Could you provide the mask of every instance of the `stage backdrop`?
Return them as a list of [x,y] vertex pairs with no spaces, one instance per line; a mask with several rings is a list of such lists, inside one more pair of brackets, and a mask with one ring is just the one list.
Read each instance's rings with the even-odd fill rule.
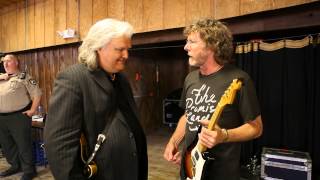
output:
[[319,174],[315,174],[315,172],[320,172],[320,84],[320,36],[311,35],[301,39],[296,39],[292,40],[286,39],[274,41],[255,41],[244,43],[238,43],[236,47],[236,64],[251,75],[254,81],[260,102],[264,127],[264,132],[261,138],[257,140],[245,143],[243,147],[242,158],[243,164],[256,154],[260,158],[262,147],[270,147],[310,152],[312,163],[313,179],[319,178]]

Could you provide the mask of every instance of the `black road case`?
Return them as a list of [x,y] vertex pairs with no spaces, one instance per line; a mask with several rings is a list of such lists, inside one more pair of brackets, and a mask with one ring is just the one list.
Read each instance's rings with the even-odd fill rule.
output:
[[180,104],[181,100],[171,99],[164,99],[163,102],[163,123],[170,126],[170,127],[177,124],[180,118],[184,113],[184,111],[183,109],[179,107],[179,102]]
[[312,165],[311,160],[309,154],[305,152],[286,150],[271,148],[263,148],[261,159],[261,179],[272,180],[311,180],[311,173]]

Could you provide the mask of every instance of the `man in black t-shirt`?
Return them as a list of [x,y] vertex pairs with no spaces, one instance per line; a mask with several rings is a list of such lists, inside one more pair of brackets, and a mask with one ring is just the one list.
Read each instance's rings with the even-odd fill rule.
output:
[[[233,51],[232,40],[232,35],[229,29],[221,22],[211,19],[202,19],[187,27],[184,32],[187,37],[187,41],[184,48],[188,53],[190,66],[200,67],[199,69],[189,73],[185,80],[184,86],[181,98],[183,102],[179,105],[185,109],[185,113],[180,119],[177,127],[166,147],[164,154],[165,159],[177,164],[181,164],[181,179],[186,179],[187,174],[189,178],[207,180],[239,180],[240,176],[239,170],[240,168],[240,142],[247,141],[259,137],[262,133],[263,129],[260,109],[253,83],[248,74],[230,64]],[[189,172],[190,168],[184,164],[190,157],[185,157],[187,149],[198,142],[206,148],[210,155],[216,159],[205,161],[203,168],[198,176],[194,177],[190,177]],[[235,79],[241,79],[242,83],[242,87],[236,94],[234,102],[230,105],[224,106],[221,116],[217,121],[216,127],[211,130],[207,128],[209,120],[217,108],[220,99],[231,83]],[[184,138],[182,154],[178,151],[178,147]]]

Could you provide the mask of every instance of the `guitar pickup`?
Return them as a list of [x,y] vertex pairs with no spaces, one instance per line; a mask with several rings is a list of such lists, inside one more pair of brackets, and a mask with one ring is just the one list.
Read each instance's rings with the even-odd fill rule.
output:
[[194,156],[191,156],[191,160],[193,165],[195,165],[199,159],[199,154],[197,150],[194,154]]

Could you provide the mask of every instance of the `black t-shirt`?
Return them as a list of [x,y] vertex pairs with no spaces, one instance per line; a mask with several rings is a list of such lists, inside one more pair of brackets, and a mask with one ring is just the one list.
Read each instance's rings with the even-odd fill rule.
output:
[[[181,99],[182,99],[180,106],[185,109],[187,117],[185,140],[185,148],[190,146],[194,142],[195,142],[200,125],[199,121],[205,119],[210,120],[222,95],[223,95],[234,79],[241,79],[243,83],[241,88],[237,93],[233,104],[225,106],[220,117],[217,121],[217,124],[222,128],[230,129],[238,127],[247,122],[255,119],[260,114],[260,110],[258,101],[253,83],[248,74],[241,70],[231,65],[226,65],[217,72],[206,76],[200,74],[199,70],[196,70],[188,74],[185,81]],[[213,161],[207,161],[204,172],[206,179],[239,179],[240,143],[224,143],[218,145],[213,148],[208,150],[216,159]]]

